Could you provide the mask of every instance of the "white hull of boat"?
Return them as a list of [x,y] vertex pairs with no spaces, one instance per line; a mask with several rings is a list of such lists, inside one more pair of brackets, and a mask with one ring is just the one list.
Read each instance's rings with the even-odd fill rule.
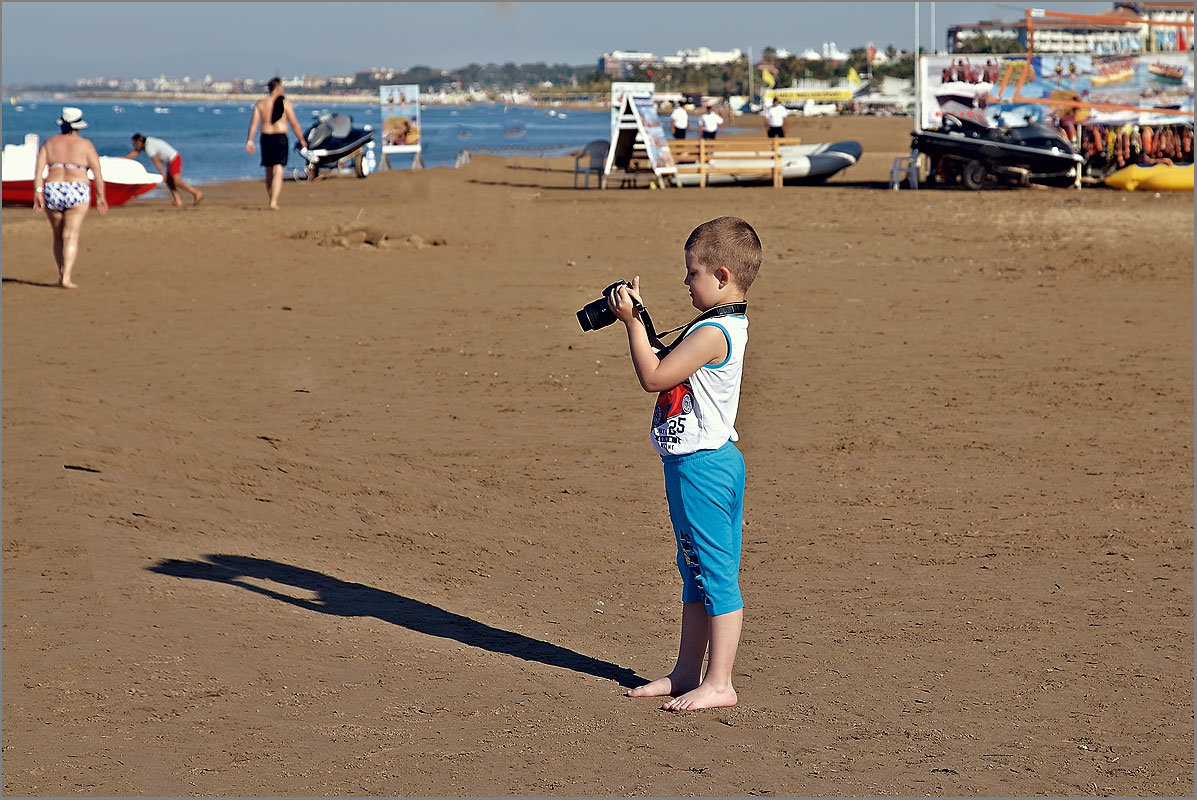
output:
[[[34,172],[39,144],[37,135],[28,135],[24,144],[9,144],[4,146],[0,166],[3,177],[3,202],[7,205],[33,205]],[[99,156],[99,162],[106,189],[106,199],[110,206],[121,205],[134,197],[152,189],[163,181],[161,175],[148,172],[140,162],[122,157]],[[89,181],[94,179],[92,172],[88,170]]]

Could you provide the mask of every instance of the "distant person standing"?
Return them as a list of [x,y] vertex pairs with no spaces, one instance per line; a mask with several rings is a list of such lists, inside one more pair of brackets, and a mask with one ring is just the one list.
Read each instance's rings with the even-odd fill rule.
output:
[[719,128],[723,122],[722,117],[714,111],[712,106],[708,105],[705,109],[705,113],[700,117],[701,134],[703,139],[715,139]]
[[674,139],[685,139],[686,137],[689,125],[689,116],[683,104],[679,102],[674,104],[673,110],[670,117],[672,125],[672,134]]
[[71,274],[77,254],[82,224],[90,205],[92,192],[87,173],[91,169],[95,188],[97,211],[103,216],[108,210],[98,154],[92,142],[79,135],[76,131],[89,127],[80,108],[63,106],[61,117],[57,120],[61,133],[47,139],[38,152],[34,172],[34,212],[44,212],[52,228],[54,257],[59,271],[59,287],[75,289]]
[[774,98],[772,104],[765,112],[765,121],[768,138],[784,138],[784,127],[785,119],[788,114],[788,110],[780,102],[777,98]]
[[163,140],[155,137],[148,137],[136,132],[131,138],[133,150],[123,157],[132,159],[143,153],[149,157],[163,177],[172,197],[172,205],[178,207],[182,205],[179,187],[193,195],[193,205],[198,205],[203,197],[203,192],[186,183],[181,176],[182,157],[175,148]]
[[265,182],[268,195],[268,209],[279,210],[278,204],[289,147],[286,130],[289,124],[294,131],[301,146],[306,149],[307,143],[300,127],[292,103],[284,96],[282,78],[275,76],[268,83],[269,94],[255,103],[247,136],[246,151],[250,154],[255,153],[254,136],[260,124],[261,128],[259,143],[261,151],[261,164],[265,169]]

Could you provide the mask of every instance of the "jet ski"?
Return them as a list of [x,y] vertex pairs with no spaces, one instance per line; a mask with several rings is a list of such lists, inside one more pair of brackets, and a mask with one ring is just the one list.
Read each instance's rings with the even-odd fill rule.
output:
[[321,169],[337,168],[345,161],[352,160],[354,172],[359,178],[365,178],[376,166],[375,146],[373,128],[369,124],[356,129],[349,114],[325,114],[318,117],[305,133],[308,148],[302,148],[297,141],[296,149],[308,164],[305,170],[307,179],[315,179]]
[[1075,185],[1080,178],[1084,160],[1058,130],[1050,126],[1028,120],[1026,125],[1004,128],[992,127],[974,120],[945,113],[940,128],[912,131],[913,149],[928,156],[932,165],[930,182],[958,182],[970,189],[979,190],[992,178],[1013,181],[1021,185],[1033,182],[1059,186]]

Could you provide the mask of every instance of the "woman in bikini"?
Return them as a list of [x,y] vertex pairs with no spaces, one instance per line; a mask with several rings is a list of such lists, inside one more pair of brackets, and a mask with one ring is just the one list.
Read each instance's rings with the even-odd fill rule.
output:
[[98,212],[103,216],[108,210],[98,154],[92,142],[78,134],[78,130],[88,127],[79,108],[64,107],[58,123],[62,132],[46,140],[39,150],[34,171],[34,212],[44,212],[51,226],[53,235],[53,254],[59,270],[59,287],[75,289],[71,274],[77,254],[82,224],[91,202],[91,189],[86,171],[92,171]]
[[259,140],[261,152],[261,164],[265,169],[265,183],[268,196],[268,209],[278,210],[278,198],[281,191],[284,170],[288,157],[288,142],[286,133],[288,124],[292,127],[302,147],[306,148],[307,144],[291,103],[283,94],[283,83],[281,78],[275,77],[268,82],[269,95],[256,102],[252,114],[245,150],[250,154],[255,153],[254,136],[260,124],[261,132]]

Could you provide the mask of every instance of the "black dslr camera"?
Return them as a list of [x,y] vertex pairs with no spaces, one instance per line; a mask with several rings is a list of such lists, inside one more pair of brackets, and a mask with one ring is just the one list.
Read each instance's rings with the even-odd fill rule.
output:
[[[704,320],[727,315],[744,314],[748,305],[743,302],[730,303],[713,307],[703,312],[686,324],[658,334],[647,308],[639,301],[634,299],[635,308],[644,327],[654,352],[663,358],[676,346],[693,326]],[[618,280],[607,287],[600,298],[587,304],[576,313],[582,331],[597,330],[613,324],[617,319],[608,302],[611,293],[623,286],[632,287],[627,280]],[[660,338],[680,331],[682,332],[671,344],[665,345]]]
[[[600,298],[587,304],[577,312],[578,321],[583,331],[597,330],[613,324],[617,319],[611,310],[608,301],[608,297],[621,286],[632,286],[627,280],[619,280],[608,286],[603,292]],[[638,309],[643,307],[637,302]]]

